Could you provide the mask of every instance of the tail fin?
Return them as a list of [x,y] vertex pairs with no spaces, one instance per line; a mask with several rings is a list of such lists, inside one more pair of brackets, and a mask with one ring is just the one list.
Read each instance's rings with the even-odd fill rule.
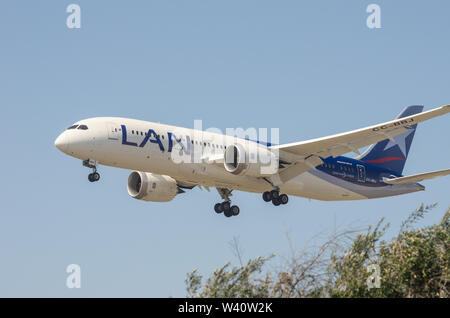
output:
[[[377,143],[370,146],[358,159],[366,162],[371,163],[389,170],[401,175],[405,165],[406,161],[417,126],[418,124],[408,127],[408,131],[404,133],[394,137],[394,142],[388,139]],[[410,106],[405,108],[396,118],[400,118],[416,114],[422,112],[424,106],[420,106]]]

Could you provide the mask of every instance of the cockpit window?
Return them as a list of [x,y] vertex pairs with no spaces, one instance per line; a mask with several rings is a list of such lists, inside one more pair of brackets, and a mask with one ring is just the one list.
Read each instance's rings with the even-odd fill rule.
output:
[[89,128],[85,125],[79,125],[78,129],[85,130],[87,130]]
[[68,129],[74,129],[78,127],[78,125],[73,125],[67,128]]

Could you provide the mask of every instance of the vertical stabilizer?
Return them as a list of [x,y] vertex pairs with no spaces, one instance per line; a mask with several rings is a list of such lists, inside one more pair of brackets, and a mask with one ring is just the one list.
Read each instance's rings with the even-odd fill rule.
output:
[[[402,174],[417,126],[417,124],[406,128],[409,130],[404,133],[394,137],[394,142],[388,139],[379,142],[370,146],[358,159],[390,170],[398,174]],[[424,106],[414,105],[405,108],[396,118],[401,118],[416,114],[423,111]]]

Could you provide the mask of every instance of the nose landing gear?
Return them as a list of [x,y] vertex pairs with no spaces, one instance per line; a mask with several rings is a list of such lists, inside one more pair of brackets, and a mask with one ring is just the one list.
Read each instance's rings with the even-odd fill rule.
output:
[[97,172],[92,172],[94,173],[90,173],[88,176],[88,180],[91,182],[95,182],[100,180],[100,174]]
[[94,171],[88,175],[88,180],[91,182],[96,182],[100,180],[100,175],[97,171],[97,161],[89,159],[83,161],[83,166],[90,168]]

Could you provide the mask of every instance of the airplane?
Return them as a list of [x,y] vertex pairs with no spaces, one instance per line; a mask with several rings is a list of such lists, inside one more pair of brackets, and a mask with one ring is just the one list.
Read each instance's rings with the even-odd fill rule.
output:
[[[425,190],[424,186],[417,182],[450,174],[450,169],[405,176],[402,174],[418,123],[450,113],[450,104],[423,112],[423,106],[408,106],[393,120],[372,126],[319,138],[286,144],[279,144],[239,137],[139,120],[114,117],[100,117],[87,119],[76,122],[59,135],[55,141],[55,146],[63,153],[82,160],[83,165],[93,170],[87,178],[92,183],[101,179],[96,167],[102,165],[133,170],[129,175],[127,183],[128,194],[135,199],[154,202],[169,202],[178,195],[197,186],[202,189],[216,188],[222,200],[214,205],[214,211],[227,217],[235,216],[240,213],[239,207],[231,204],[232,191],[243,191],[262,194],[263,200],[277,206],[288,204],[288,195],[326,201],[360,200],[400,195]],[[350,151],[358,155],[354,158],[342,156]],[[359,148],[369,146],[361,155]]]

